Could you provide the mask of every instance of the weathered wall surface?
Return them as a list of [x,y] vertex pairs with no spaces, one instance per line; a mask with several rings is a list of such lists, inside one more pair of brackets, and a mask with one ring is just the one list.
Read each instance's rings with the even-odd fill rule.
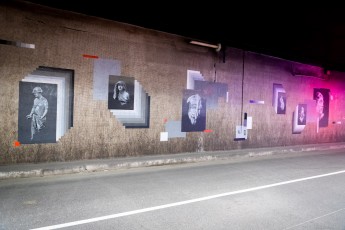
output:
[[[214,50],[189,44],[186,38],[87,16],[30,5],[0,4],[0,39],[35,44],[35,49],[22,48],[11,45],[0,44],[0,164],[27,162],[63,161],[69,160],[186,152],[194,152],[200,150],[200,145],[204,151],[305,144],[327,142],[339,142],[345,140],[344,124],[332,124],[333,121],[342,121],[344,117],[345,73],[332,72],[328,79],[324,80],[291,74],[291,66],[296,63],[228,47],[225,52],[225,64],[222,55]],[[74,92],[73,127],[57,143],[41,144],[25,144],[13,146],[18,137],[19,81],[40,66],[74,70]],[[82,57],[86,54],[95,55],[101,58],[121,61],[121,75],[133,77],[141,84],[151,99],[149,128],[133,129],[126,128],[112,115],[107,106],[107,102],[93,100],[93,69],[94,59]],[[186,87],[187,70],[196,70],[201,72],[206,81],[215,81],[228,84],[229,98],[228,102],[220,97],[217,109],[207,110],[206,128],[213,132],[188,132],[185,138],[172,138],[167,141],[160,141],[160,133],[165,131],[165,120],[181,120],[183,91]],[[329,88],[333,98],[330,102],[329,122],[328,127],[320,128],[318,133],[316,120],[308,120],[305,129],[299,134],[292,134],[292,115],[297,104],[313,100],[313,88]],[[282,84],[286,92],[287,109],[285,114],[276,114],[272,105],[272,95],[273,83]],[[234,142],[236,125],[241,125],[241,112],[247,112],[253,119],[253,128],[248,131],[248,140]],[[263,100],[265,104],[251,104],[248,100]],[[216,62],[216,76],[214,67]]]

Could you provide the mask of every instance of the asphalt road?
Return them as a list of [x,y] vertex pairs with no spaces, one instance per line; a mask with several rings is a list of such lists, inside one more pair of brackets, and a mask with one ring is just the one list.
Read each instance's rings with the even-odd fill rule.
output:
[[283,229],[313,229],[345,229],[345,150],[336,150],[318,151],[300,155],[296,153],[291,155],[265,156],[248,159],[214,161],[177,165],[173,165],[100,172],[75,174],[37,178],[20,178],[0,181],[0,229],[100,229],[228,229]]

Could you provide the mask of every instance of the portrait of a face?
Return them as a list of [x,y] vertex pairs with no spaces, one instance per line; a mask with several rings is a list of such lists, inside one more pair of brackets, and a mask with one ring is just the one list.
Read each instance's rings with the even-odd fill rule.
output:
[[188,116],[192,125],[195,125],[198,117],[200,113],[202,107],[201,98],[199,94],[196,94],[191,96],[187,99],[188,109]]
[[307,113],[306,104],[299,104],[298,107],[298,125],[306,125],[306,117]]
[[304,129],[306,125],[307,117],[307,104],[298,104],[296,107],[296,108],[293,113],[292,133],[295,134],[301,134]]
[[318,116],[320,120],[324,117],[324,98],[321,92],[316,92],[316,109]]
[[129,101],[130,96],[127,90],[126,83],[123,81],[117,81],[114,87],[114,92],[113,96],[114,100],[118,100],[119,101],[121,105],[126,105]]
[[313,98],[315,101],[315,110],[318,121],[318,127],[326,127],[328,126],[329,108],[330,89],[318,88],[314,88]]
[[181,127],[182,125],[181,132],[203,131],[205,130],[206,122],[206,100],[203,96],[202,92],[197,90],[185,90],[184,93],[182,104],[182,118]]
[[109,76],[108,97],[108,109],[115,110],[134,110],[135,88],[135,80],[133,77],[119,76],[115,76],[111,75]]

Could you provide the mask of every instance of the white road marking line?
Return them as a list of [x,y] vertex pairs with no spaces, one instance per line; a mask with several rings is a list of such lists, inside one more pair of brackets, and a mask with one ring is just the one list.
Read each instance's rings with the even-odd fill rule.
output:
[[32,229],[30,230],[47,230],[63,228],[73,226],[89,223],[110,219],[142,213],[162,209],[183,205],[197,202],[228,196],[243,193],[264,189],[279,186],[298,182],[315,179],[335,175],[345,173],[345,169],[341,171],[338,171],[330,173],[324,174],[292,180],[276,183],[261,186],[245,189],[209,196],[194,199],[183,201],[162,205],[141,209],[125,212],[109,215],[93,218],[87,219],[55,225],[38,228]]
[[320,219],[327,216],[334,214],[341,211],[345,211],[345,208],[344,208],[337,210],[321,216],[311,219],[296,225],[283,229],[286,230],[294,228],[300,226],[304,224],[315,220]]

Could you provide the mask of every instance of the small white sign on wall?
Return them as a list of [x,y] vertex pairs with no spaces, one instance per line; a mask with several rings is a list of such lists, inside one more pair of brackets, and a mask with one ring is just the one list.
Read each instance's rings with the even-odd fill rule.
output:
[[247,117],[247,124],[246,128],[248,129],[252,129],[252,117]]
[[236,139],[241,138],[247,139],[247,128],[243,126],[236,126]]
[[168,132],[161,132],[160,135],[160,141],[168,141]]

